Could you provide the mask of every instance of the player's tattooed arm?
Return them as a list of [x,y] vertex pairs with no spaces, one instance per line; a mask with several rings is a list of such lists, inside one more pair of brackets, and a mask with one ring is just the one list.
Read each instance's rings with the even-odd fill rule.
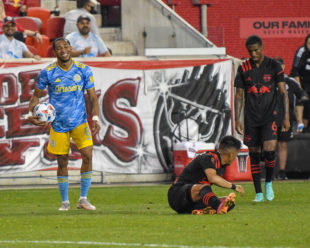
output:
[[285,82],[280,82],[279,84],[278,82],[278,87],[282,103],[283,103],[285,114],[283,123],[282,127],[282,131],[288,131],[290,127],[289,114],[289,104],[288,95],[286,90],[286,86]]
[[236,130],[239,134],[243,134],[243,128],[241,120],[241,113],[243,105],[243,96],[244,92],[242,88],[236,88],[235,99],[234,104],[235,102],[235,126]]

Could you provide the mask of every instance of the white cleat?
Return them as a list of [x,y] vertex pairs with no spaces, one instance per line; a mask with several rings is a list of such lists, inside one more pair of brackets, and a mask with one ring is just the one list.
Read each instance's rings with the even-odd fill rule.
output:
[[96,210],[96,207],[90,203],[87,199],[80,199],[78,203],[77,202],[77,207],[78,209],[82,209],[82,208],[86,210],[90,210],[92,211]]
[[68,202],[63,202],[60,208],[59,207],[59,211],[66,211],[70,210],[70,203]]

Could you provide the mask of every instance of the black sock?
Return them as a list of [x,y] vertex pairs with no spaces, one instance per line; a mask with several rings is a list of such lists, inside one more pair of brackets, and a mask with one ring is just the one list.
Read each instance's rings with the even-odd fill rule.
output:
[[272,180],[272,179],[274,168],[270,167],[266,167],[266,177],[265,182],[271,182]]
[[261,168],[260,163],[261,157],[261,153],[255,152],[251,152],[250,154],[251,166],[251,170],[253,181],[253,182],[255,189],[256,193],[262,193],[261,180]]
[[255,192],[258,193],[262,193],[261,180],[261,175],[260,173],[258,174],[252,174],[253,181],[255,189]]
[[212,196],[209,200],[209,202],[208,200],[210,206],[214,209],[217,210],[220,204],[221,204],[221,200],[217,197],[216,196]]
[[200,190],[199,194],[202,200],[202,201],[205,205],[206,206],[210,206],[214,209],[217,210],[221,202],[219,198],[213,193],[210,186],[205,186]]
[[271,182],[273,174],[276,161],[275,160],[275,151],[268,151],[264,153],[265,155],[265,159],[264,159],[266,171],[266,177],[265,182]]

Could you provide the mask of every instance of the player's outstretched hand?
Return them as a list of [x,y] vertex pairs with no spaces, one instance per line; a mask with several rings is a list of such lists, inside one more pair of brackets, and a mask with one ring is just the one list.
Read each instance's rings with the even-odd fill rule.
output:
[[92,129],[93,135],[96,135],[99,131],[101,127],[100,126],[98,121],[93,121],[92,125]]
[[236,191],[239,192],[242,197],[243,197],[244,193],[244,190],[242,186],[240,185],[236,185]]
[[28,114],[27,118],[31,123],[37,126],[44,126],[49,123],[46,122],[37,120],[41,117],[29,115]]

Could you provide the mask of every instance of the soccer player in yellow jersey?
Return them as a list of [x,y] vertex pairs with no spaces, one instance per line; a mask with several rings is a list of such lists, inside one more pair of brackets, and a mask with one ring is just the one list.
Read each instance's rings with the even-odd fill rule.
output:
[[[81,177],[81,194],[77,206],[79,208],[83,208],[87,210],[97,210],[88,200],[87,195],[91,184],[92,168],[92,157],[93,143],[91,133],[95,134],[99,132],[100,128],[98,115],[99,111],[98,101],[95,90],[92,71],[88,66],[72,59],[71,54],[72,48],[69,41],[64,38],[58,38],[53,43],[53,48],[56,55],[57,61],[43,69],[39,75],[35,90],[29,105],[29,111],[33,111],[34,107],[38,104],[41,91],[48,87],[49,101],[56,109],[56,117],[51,126],[49,143],[47,148],[49,153],[57,155],[58,168],[57,173],[58,184],[62,200],[62,204],[59,210],[66,211],[70,209],[70,205],[68,195],[68,157],[70,146],[70,136],[78,148],[82,156]],[[86,90],[92,106],[93,124],[92,133],[88,126],[84,92]],[[37,117],[30,116],[29,119],[34,125],[43,126],[47,124],[46,122],[39,122]]]

